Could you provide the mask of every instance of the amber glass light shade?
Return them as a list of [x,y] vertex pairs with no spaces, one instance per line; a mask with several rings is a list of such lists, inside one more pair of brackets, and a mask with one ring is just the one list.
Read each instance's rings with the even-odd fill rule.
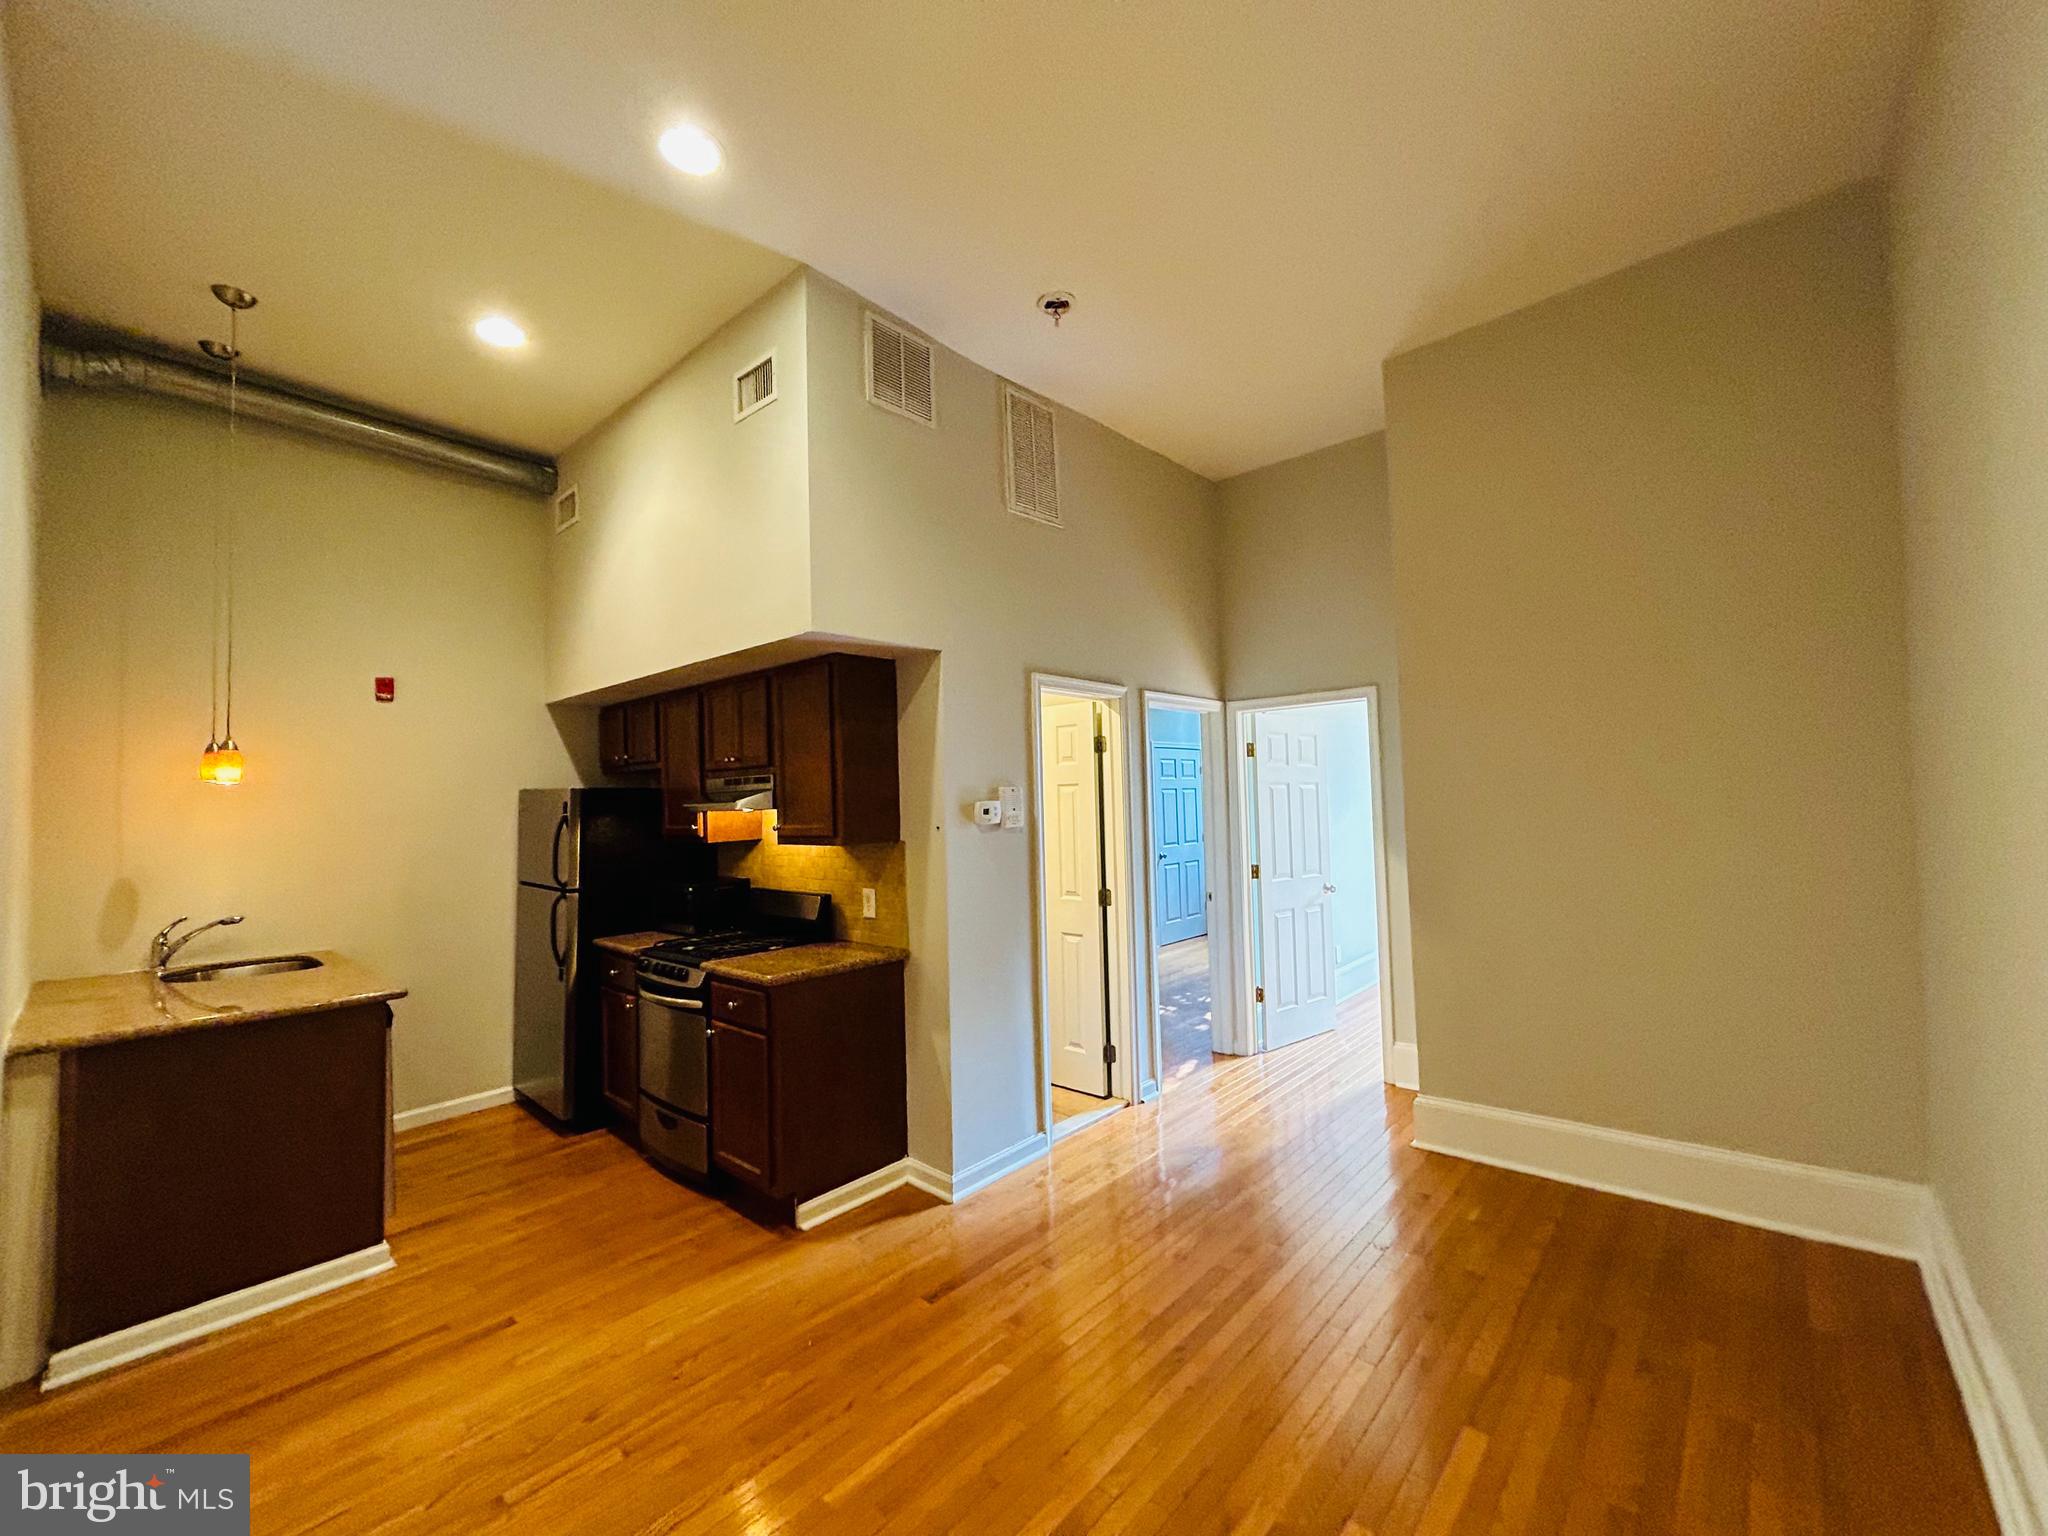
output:
[[240,783],[244,775],[244,755],[230,740],[224,744],[209,743],[202,755],[199,776],[202,782],[224,786],[232,786]]

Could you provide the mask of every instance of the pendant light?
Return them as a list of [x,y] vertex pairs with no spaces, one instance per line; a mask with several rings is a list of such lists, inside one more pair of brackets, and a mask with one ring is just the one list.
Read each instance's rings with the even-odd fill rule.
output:
[[[208,738],[199,769],[200,781],[229,788],[242,782],[246,763],[233,735],[234,649],[234,555],[235,533],[232,497],[237,410],[239,349],[238,324],[240,313],[256,305],[256,297],[230,284],[214,284],[210,291],[228,311],[229,338],[226,343],[204,339],[198,344],[209,357],[228,364],[228,443],[224,493],[216,503],[214,521],[213,652],[211,665],[212,705]],[[222,716],[223,675],[225,684],[225,712]],[[223,518],[228,523],[225,541],[222,535]]]

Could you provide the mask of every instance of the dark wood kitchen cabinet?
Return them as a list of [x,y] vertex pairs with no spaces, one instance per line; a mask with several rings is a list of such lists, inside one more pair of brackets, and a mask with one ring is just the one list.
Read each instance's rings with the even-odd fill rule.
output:
[[696,813],[688,807],[703,799],[703,764],[700,695],[695,689],[664,696],[659,702],[662,749],[660,772],[664,809],[664,831],[672,836],[696,832]]
[[713,1019],[710,1035],[710,1096],[716,1115],[713,1140],[714,1159],[724,1170],[765,1191],[773,1189],[772,1100],[769,1045],[765,1033]]
[[710,1078],[712,1160],[724,1173],[770,1199],[799,1204],[899,1160],[907,1154],[903,964],[894,963],[756,988],[714,979],[707,998],[712,1016]]
[[638,993],[608,984],[599,991],[602,1044],[601,1084],[603,1096],[617,1124],[631,1126],[637,1121],[639,1092]]
[[855,844],[896,842],[900,837],[895,664],[889,659],[834,654],[790,665],[775,672],[772,713],[778,839],[804,844]]
[[657,769],[662,762],[661,701],[657,699],[640,699],[602,707],[599,715],[600,767],[607,773],[637,772]]
[[770,691],[768,675],[754,674],[705,686],[701,691],[703,726],[703,768],[708,772],[731,772],[768,769],[771,760]]
[[59,1351],[374,1248],[385,1239],[391,1007],[379,1001],[273,1018],[181,1029],[65,1050],[60,1063],[52,1343]]

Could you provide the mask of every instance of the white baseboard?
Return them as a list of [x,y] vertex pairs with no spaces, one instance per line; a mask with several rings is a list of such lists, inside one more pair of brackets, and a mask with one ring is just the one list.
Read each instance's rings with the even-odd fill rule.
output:
[[1045,1157],[1049,1151],[1050,1143],[1046,1133],[1041,1131],[954,1174],[950,1182],[950,1198],[955,1201],[963,1200],[1019,1168]]
[[514,1090],[508,1086],[466,1095],[397,1113],[393,1117],[394,1131],[402,1132],[455,1117],[514,1102]]
[[1387,1059],[1386,1080],[1399,1087],[1413,1091],[1419,1089],[1419,1065],[1418,1048],[1415,1042],[1397,1042],[1393,1043]]
[[1335,974],[1336,993],[1340,1001],[1349,998],[1366,987],[1377,983],[1379,976],[1379,958],[1376,952],[1339,966]]
[[1975,1292],[1954,1235],[1938,1197],[1931,1190],[1924,1192],[1924,1252],[1921,1263],[1926,1290],[1967,1413],[2003,1536],[2048,1536],[2048,1456],[2008,1359]]
[[954,1182],[952,1176],[914,1158],[909,1158],[906,1183],[950,1204],[954,1202]]
[[809,1230],[868,1203],[898,1188],[913,1187],[951,1203],[951,1180],[914,1158],[906,1157],[798,1205],[795,1211],[795,1223],[799,1230]]
[[1056,1145],[1070,1136],[1083,1131],[1127,1107],[1121,1099],[1113,1099],[1095,1108],[1056,1119],[1050,1133],[1050,1144]]
[[382,1243],[69,1347],[52,1355],[41,1377],[42,1390],[49,1391],[394,1268],[389,1245]]
[[1415,1100],[1413,1144],[1419,1148],[1805,1237],[1917,1260],[1923,1245],[1923,1189],[1920,1185],[1425,1095]]

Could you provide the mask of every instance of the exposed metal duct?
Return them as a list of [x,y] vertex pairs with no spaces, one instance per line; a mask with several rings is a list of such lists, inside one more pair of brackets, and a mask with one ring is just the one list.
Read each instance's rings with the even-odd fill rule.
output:
[[[242,416],[476,477],[500,485],[551,496],[557,486],[557,470],[552,463],[450,437],[422,424],[379,417],[337,401],[294,391],[275,383],[250,380],[245,373],[237,391],[237,410]],[[161,396],[226,410],[228,385],[226,375],[198,365],[118,346],[77,344],[45,336],[40,349],[43,379],[89,389],[114,389]]]

